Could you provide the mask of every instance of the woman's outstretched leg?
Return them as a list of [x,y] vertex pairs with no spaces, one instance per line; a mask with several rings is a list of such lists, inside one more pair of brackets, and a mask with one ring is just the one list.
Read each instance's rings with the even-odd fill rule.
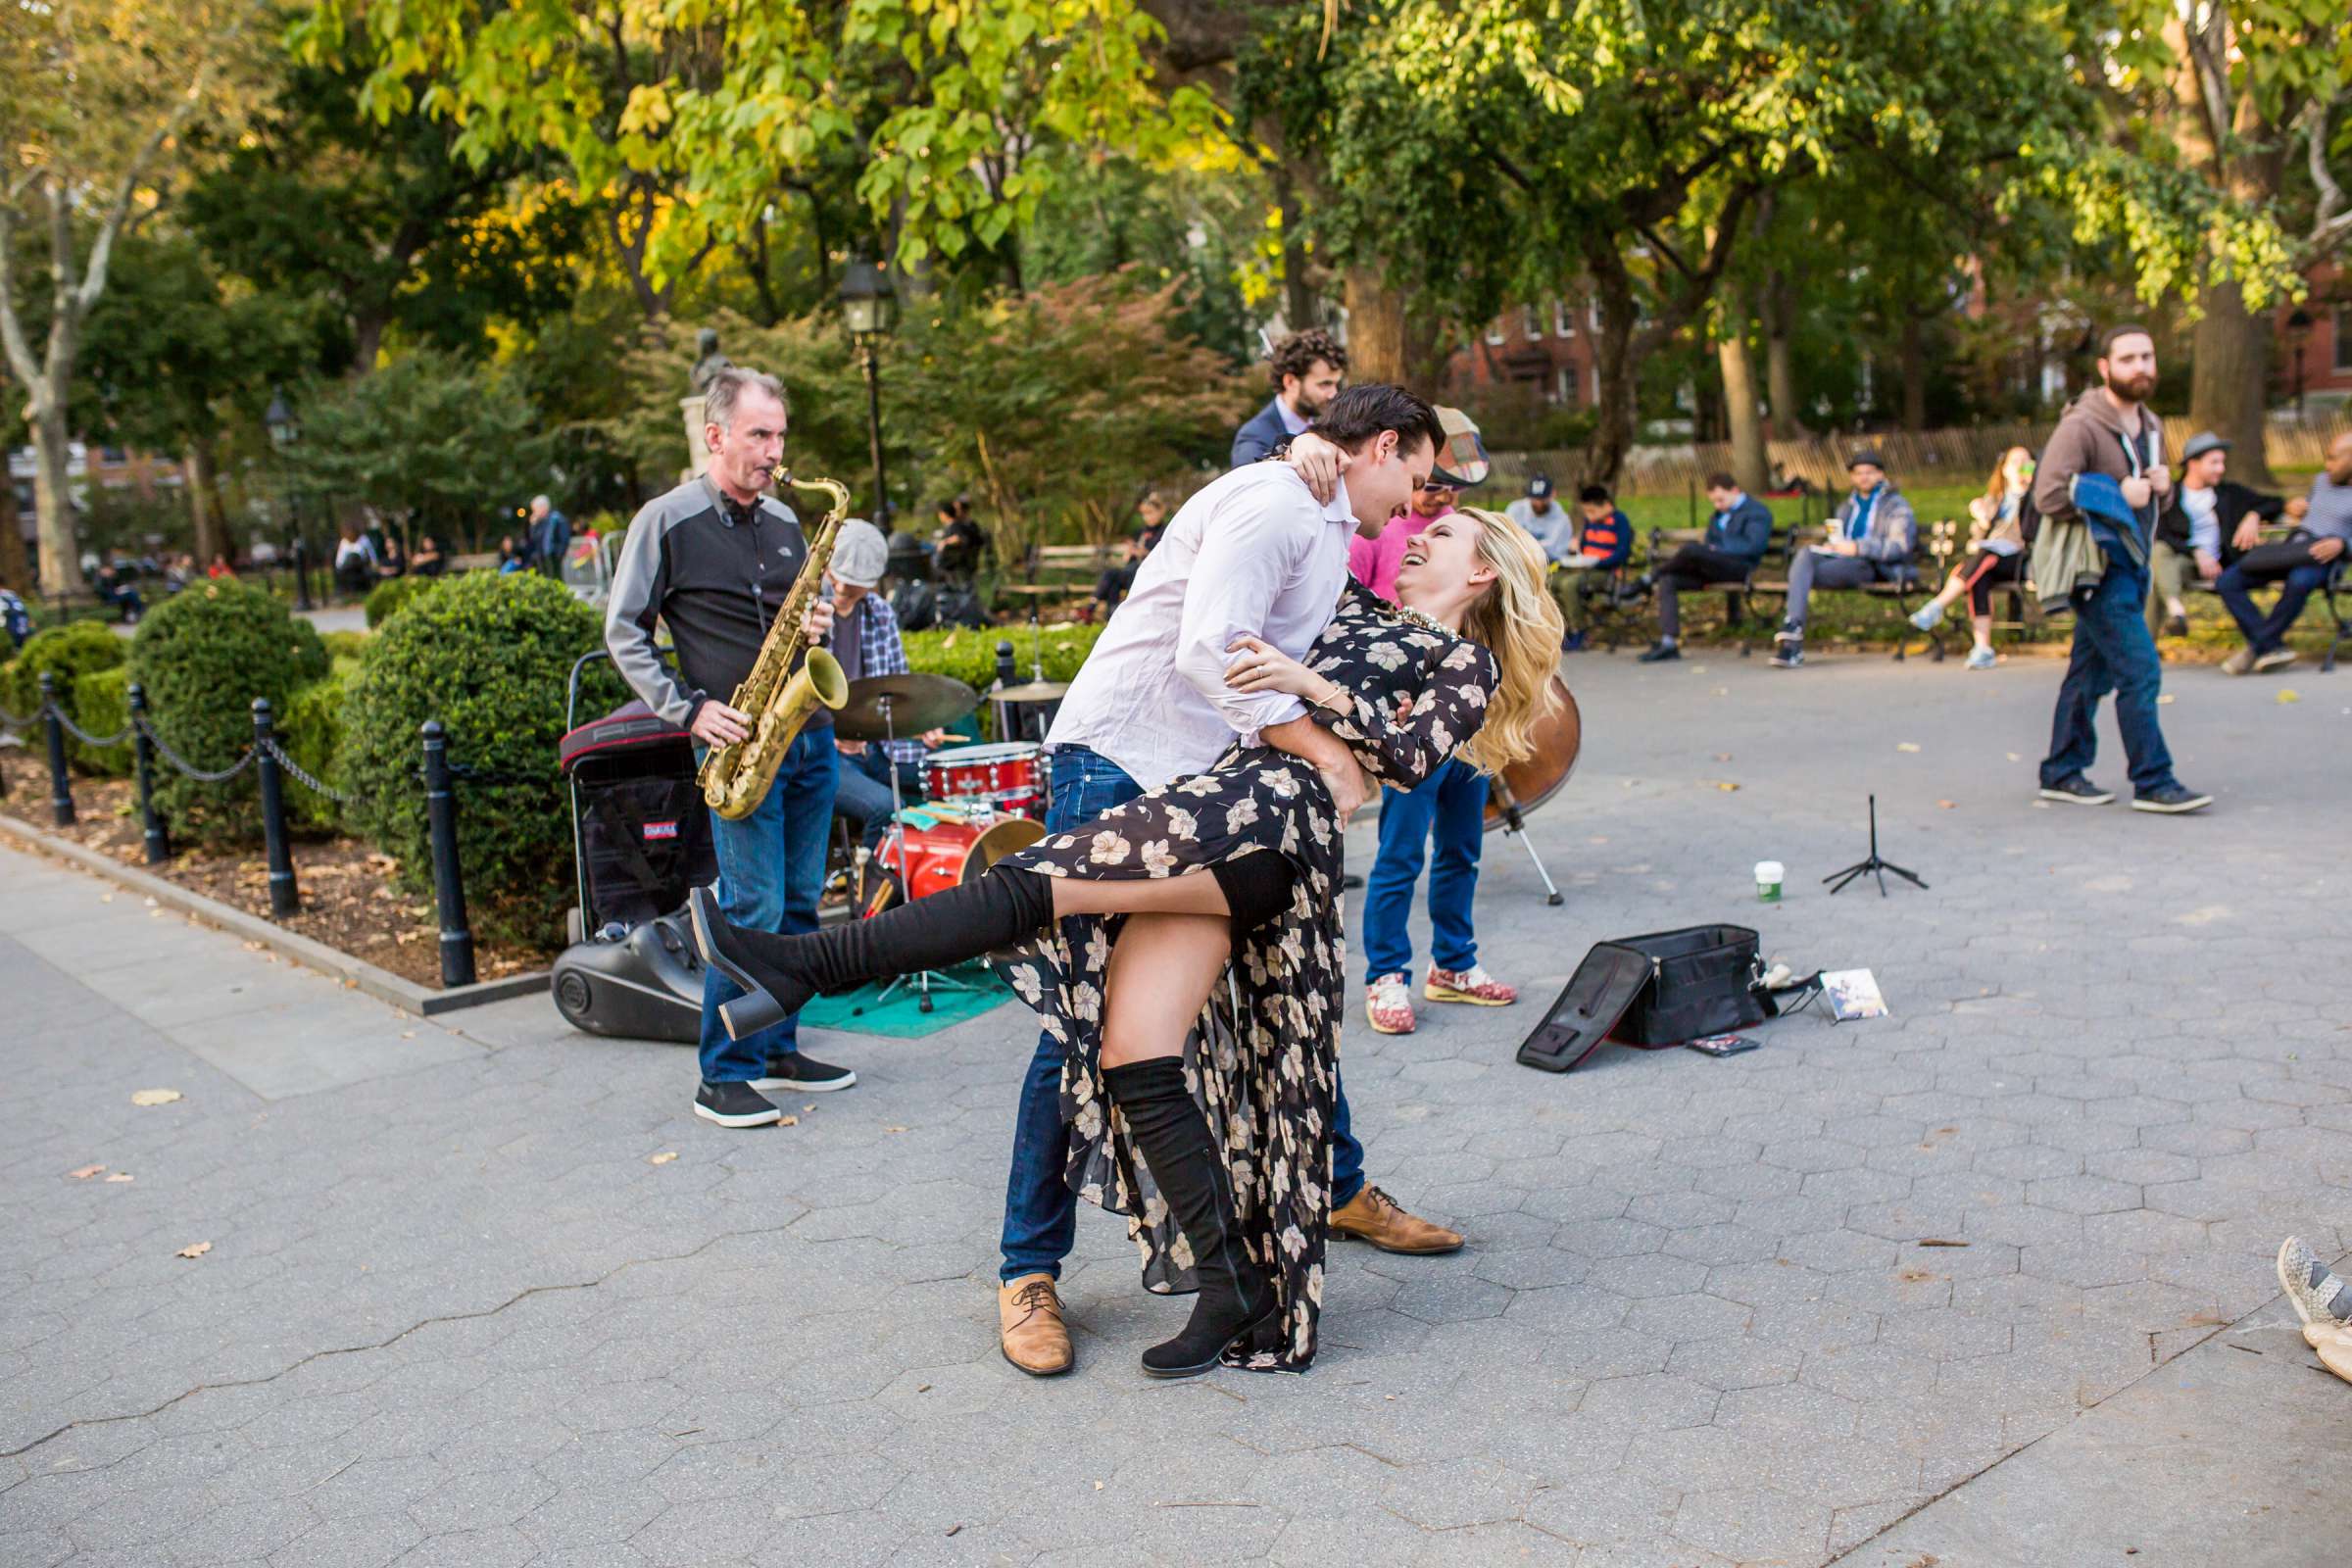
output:
[[1229,1346],[1254,1336],[1279,1308],[1265,1272],[1245,1255],[1225,1154],[1184,1081],[1183,1042],[1231,957],[1230,921],[1220,916],[1144,913],[1131,916],[1113,949],[1106,979],[1102,1054],[1104,1085],[1152,1177],[1191,1248],[1199,1294],[1184,1331],[1142,1353],[1144,1372],[1161,1378],[1189,1377],[1213,1368]]

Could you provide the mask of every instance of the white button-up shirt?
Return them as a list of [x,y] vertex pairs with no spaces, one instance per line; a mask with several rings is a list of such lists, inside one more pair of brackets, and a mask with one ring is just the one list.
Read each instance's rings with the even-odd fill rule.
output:
[[1328,506],[1319,504],[1288,465],[1260,462],[1233,470],[1195,495],[1178,511],[1083,665],[1047,737],[1048,747],[1085,745],[1116,764],[1147,790],[1206,768],[1236,740],[1256,745],[1260,730],[1303,715],[1303,704],[1285,693],[1242,694],[1224,685],[1229,644],[1243,634],[1255,635],[1299,660],[1332,617],[1348,572],[1348,546],[1356,526],[1343,483]]

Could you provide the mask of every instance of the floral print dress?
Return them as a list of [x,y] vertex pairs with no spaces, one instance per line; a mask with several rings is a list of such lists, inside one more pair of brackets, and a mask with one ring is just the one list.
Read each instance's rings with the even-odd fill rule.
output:
[[[1330,1198],[1332,1122],[1345,997],[1345,946],[1341,927],[1342,837],[1333,797],[1312,764],[1269,746],[1234,747],[1205,772],[1172,782],[1000,863],[1054,877],[1164,878],[1255,854],[1283,854],[1296,867],[1290,909],[1238,939],[1232,962],[1190,1033],[1185,1052],[1187,1081],[1223,1148],[1245,1250],[1272,1279],[1282,1309],[1258,1344],[1227,1352],[1227,1363],[1254,1370],[1303,1371],[1314,1355]],[[1346,713],[1314,712],[1380,782],[1411,790],[1479,730],[1497,672],[1484,648],[1415,619],[1351,583],[1303,662],[1347,690]],[[1106,975],[1117,918],[1071,917],[1002,962],[1004,976],[1066,1049],[1061,1106],[1070,1134],[1067,1180],[1084,1199],[1128,1216],[1149,1290],[1169,1295],[1195,1289],[1192,1252],[1105,1093],[1099,1060]]]

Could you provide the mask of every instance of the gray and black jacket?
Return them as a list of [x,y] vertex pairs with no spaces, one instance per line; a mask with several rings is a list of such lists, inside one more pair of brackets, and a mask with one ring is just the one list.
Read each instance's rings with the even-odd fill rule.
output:
[[[704,701],[725,700],[751,671],[766,632],[807,559],[807,541],[791,508],[768,496],[744,509],[727,500],[709,476],[699,476],[649,503],[633,517],[621,552],[606,614],[606,641],[616,666],[633,690],[662,718],[688,728]],[[655,651],[654,629],[658,618],[669,626],[677,666],[674,674]],[[819,707],[808,727],[830,726],[830,712]]]

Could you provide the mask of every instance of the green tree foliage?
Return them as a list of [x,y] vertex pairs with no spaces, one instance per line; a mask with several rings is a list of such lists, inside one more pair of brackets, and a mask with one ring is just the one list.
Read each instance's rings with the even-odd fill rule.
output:
[[[195,767],[216,770],[231,765],[253,741],[252,701],[267,697],[281,715],[296,689],[326,676],[330,664],[317,630],[273,595],[231,578],[199,582],[165,600],[143,616],[131,645],[129,673],[145,690],[155,730],[165,743]],[[246,774],[224,784],[203,784],[167,765],[159,770],[156,797],[177,835],[213,840],[252,838],[260,831],[254,783]]]
[[[471,917],[478,930],[495,939],[552,947],[561,937],[563,911],[572,899],[567,819],[557,765],[566,680],[576,658],[601,644],[600,616],[550,579],[529,574],[471,573],[449,582],[386,622],[362,656],[342,714],[341,768],[355,799],[351,823],[399,861],[401,885],[421,895],[431,887],[424,801],[416,774],[420,762],[420,725],[437,718],[448,730],[450,759],[481,775],[460,785],[460,851]],[[623,699],[617,677],[602,664],[591,671],[583,693],[584,711],[606,711]]]
[[539,417],[507,373],[435,351],[418,351],[363,380],[314,384],[301,400],[302,439],[291,449],[290,466],[299,488],[317,504],[371,506],[415,534],[423,531],[473,550],[500,525],[501,514],[542,484],[544,460]]

